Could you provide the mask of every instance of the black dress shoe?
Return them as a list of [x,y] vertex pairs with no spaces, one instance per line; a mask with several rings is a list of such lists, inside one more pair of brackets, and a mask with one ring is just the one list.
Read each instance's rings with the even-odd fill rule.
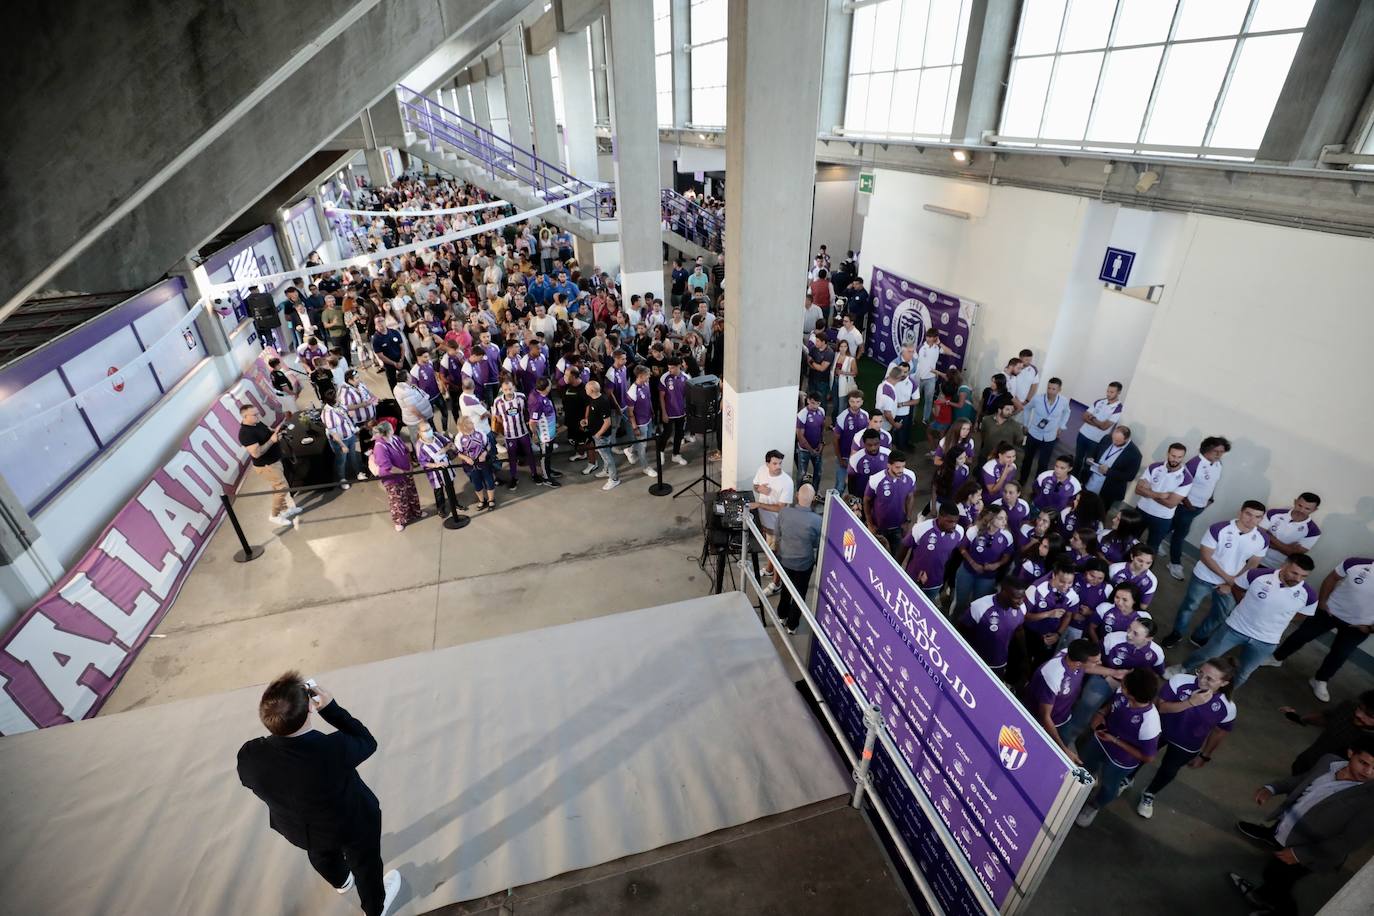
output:
[[1273,826],[1253,822],[1237,821],[1235,825],[1236,830],[1244,836],[1260,844],[1269,850],[1276,851],[1283,847],[1274,839],[1274,830]]

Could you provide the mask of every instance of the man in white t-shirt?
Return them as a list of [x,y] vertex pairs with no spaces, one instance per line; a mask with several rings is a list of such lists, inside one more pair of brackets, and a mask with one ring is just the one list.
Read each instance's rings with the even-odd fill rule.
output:
[[1205,644],[1215,630],[1225,623],[1236,603],[1237,580],[1244,573],[1258,565],[1267,548],[1267,537],[1259,527],[1265,512],[1265,506],[1256,500],[1246,500],[1234,520],[1218,522],[1210,527],[1201,540],[1199,562],[1194,566],[1187,590],[1176,614],[1172,632],[1160,642],[1166,650],[1173,648],[1187,635],[1192,617],[1204,599],[1210,596],[1211,602],[1208,617],[1190,640],[1197,646]]
[[758,511],[759,526],[771,546],[775,536],[778,512],[791,504],[794,497],[794,484],[792,479],[783,469],[784,454],[777,450],[769,450],[766,454],[764,463],[754,475],[752,487],[754,497],[749,507]]
[[1122,384],[1114,381],[1108,384],[1105,397],[1097,399],[1085,410],[1077,436],[1074,463],[1074,473],[1086,484],[1089,476],[1088,459],[1093,453],[1098,443],[1113,430],[1120,420],[1124,406],[1120,399]]
[[848,342],[851,356],[858,360],[863,354],[864,337],[854,324],[854,318],[850,315],[846,314],[843,320],[843,325],[838,331],[836,337],[837,341],[843,340]]
[[1175,442],[1170,444],[1166,452],[1166,461],[1150,464],[1144,474],[1136,482],[1134,490],[1138,498],[1137,507],[1144,515],[1147,526],[1146,543],[1157,552],[1164,538],[1169,531],[1177,508],[1189,493],[1193,480],[1184,463],[1187,448],[1181,443]]
[[1329,631],[1335,630],[1331,648],[1309,683],[1315,696],[1322,702],[1330,702],[1328,682],[1374,629],[1374,558],[1353,556],[1345,559],[1325,578],[1320,587],[1315,615],[1304,621],[1274,652],[1273,659],[1264,664],[1277,666],[1299,649]]
[[938,330],[932,327],[926,330],[923,343],[916,352],[913,374],[920,392],[920,397],[923,402],[923,423],[929,425],[932,406],[934,401],[938,382],[945,376],[937,368],[940,355],[958,356],[956,352],[941,342]]
[[1203,439],[1197,455],[1187,461],[1185,467],[1192,480],[1189,490],[1176,509],[1169,530],[1170,544],[1169,571],[1173,578],[1182,581],[1184,577],[1182,565],[1182,549],[1193,522],[1215,499],[1216,490],[1222,475],[1222,458],[1231,449],[1231,443],[1224,437],[1210,436]]
[[[1240,668],[1232,684],[1238,688],[1276,650],[1288,625],[1297,617],[1311,617],[1316,611],[1317,593],[1306,581],[1314,565],[1310,557],[1296,554],[1277,569],[1256,567],[1236,578],[1235,586],[1244,593],[1225,623],[1216,630],[1209,640],[1186,659],[1180,670],[1194,671],[1209,659],[1224,656],[1237,647],[1241,647]],[[1180,671],[1166,671],[1166,676],[1172,676]]]

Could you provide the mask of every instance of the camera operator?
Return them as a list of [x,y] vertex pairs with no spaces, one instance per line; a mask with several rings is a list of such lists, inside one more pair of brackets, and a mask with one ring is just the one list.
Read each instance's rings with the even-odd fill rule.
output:
[[[269,807],[271,827],[296,846],[305,850],[314,869],[342,895],[356,884],[366,916],[382,916],[392,910],[402,882],[397,870],[383,876],[381,854],[381,810],[377,799],[355,770],[377,750],[377,743],[366,727],[341,707],[326,690],[302,679],[297,671],[288,671],[266,687],[259,704],[259,717],[271,735],[246,741],[237,755],[240,781]],[[337,731],[326,734],[313,729],[312,711]]]

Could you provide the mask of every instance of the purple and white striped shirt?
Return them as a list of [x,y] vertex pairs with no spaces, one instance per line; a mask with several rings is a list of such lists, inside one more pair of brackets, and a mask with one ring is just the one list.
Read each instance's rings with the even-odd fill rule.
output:
[[360,382],[357,386],[345,385],[339,390],[339,405],[345,409],[354,424],[364,424],[372,421],[376,415],[376,404],[367,402],[376,400],[365,384]]
[[341,439],[345,440],[356,434],[356,425],[350,418],[347,411],[343,408],[326,404],[322,411],[322,418],[327,431],[332,436],[336,435]]
[[[446,449],[451,440],[435,430],[427,441],[423,438],[419,439],[416,449],[418,457],[422,465],[438,464],[447,466],[451,464]],[[428,469],[426,475],[432,487],[438,490],[442,485],[442,479],[441,472],[437,469]]]
[[493,410],[496,416],[500,419],[504,436],[508,440],[513,440],[528,437],[530,432],[526,412],[526,400],[523,394],[517,392],[509,397],[503,394],[496,399],[493,404]]

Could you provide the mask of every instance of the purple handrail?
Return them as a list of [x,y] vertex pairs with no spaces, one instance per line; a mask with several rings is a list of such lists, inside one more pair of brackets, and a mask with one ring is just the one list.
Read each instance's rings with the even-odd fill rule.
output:
[[[531,188],[536,195],[550,202],[596,188],[598,193],[569,204],[565,209],[595,224],[599,233],[601,220],[615,217],[615,201],[613,189],[594,185],[577,178],[566,171],[438,103],[403,86],[398,86],[398,101],[403,121],[425,137],[431,150],[443,143],[463,152],[467,157],[483,165],[492,176],[514,180]],[[408,101],[399,92],[409,93],[412,98]]]
[[663,217],[672,231],[705,248],[718,254],[723,253],[724,218],[705,209],[673,190],[665,188],[661,190],[661,202]]

